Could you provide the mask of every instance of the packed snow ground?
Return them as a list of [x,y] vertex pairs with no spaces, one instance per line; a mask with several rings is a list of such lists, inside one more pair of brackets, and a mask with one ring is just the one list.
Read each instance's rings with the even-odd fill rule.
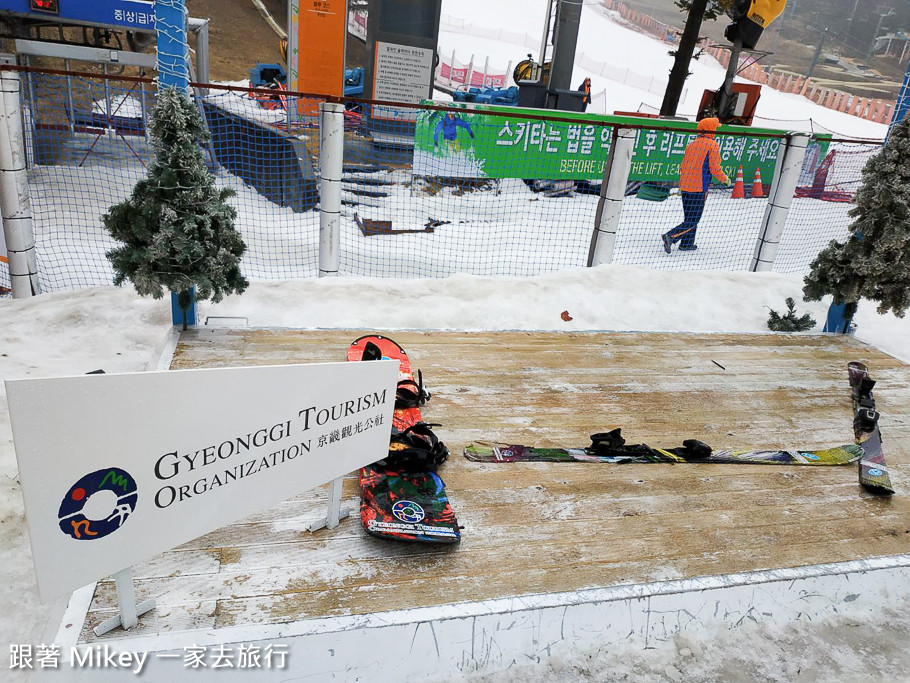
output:
[[[417,280],[356,278],[256,281],[242,297],[232,297],[219,305],[201,304],[200,317],[248,317],[249,325],[304,328],[497,330],[613,330],[759,333],[765,331],[769,307],[782,312],[787,295],[798,300],[798,312],[810,312],[821,327],[828,303],[801,303],[801,277],[790,275],[644,269],[627,264],[569,269],[529,278],[453,275],[444,279]],[[720,634],[708,644],[681,635],[674,641],[645,652],[629,649],[583,652],[571,660],[547,661],[490,678],[494,680],[553,680],[901,680],[909,669],[907,603],[886,606],[879,618],[859,623],[837,621],[781,627],[750,624],[739,630]],[[110,372],[141,372],[155,369],[171,324],[169,304],[139,298],[130,288],[99,287],[43,295],[27,300],[0,300],[0,378],[78,375],[101,367]],[[0,638],[9,643],[47,643],[45,628],[56,628],[54,608],[38,602],[31,561],[6,400],[0,403],[0,554],[8,587],[0,599]],[[618,65],[631,62],[664,78],[670,67],[666,44],[614,24],[598,6],[585,5],[578,48],[590,57]],[[762,124],[783,128],[825,130],[852,137],[884,137],[885,127],[818,107],[799,97],[765,90],[758,111]],[[482,25],[540,34],[546,0],[444,0],[443,12]],[[890,315],[878,316],[867,301],[858,309],[858,338],[910,363],[910,322]],[[54,178],[46,191],[62,200],[58,223],[73,231],[86,211],[94,216],[119,198],[120,188],[81,190],[73,196],[54,195]],[[526,48],[449,32],[440,35],[440,51],[474,52],[505,64],[525,57]],[[591,74],[595,92],[606,88],[605,111],[659,107],[659,96],[624,85],[599,82],[599,77],[576,68],[573,83]],[[717,88],[724,70],[707,56],[693,66],[681,112],[692,116],[703,88]],[[277,265],[276,277],[298,277],[295,267],[312,271],[313,254],[279,236],[274,252],[292,255]],[[253,215],[265,210],[265,200],[241,186],[243,203]],[[520,215],[505,210],[495,220],[521,222]],[[59,233],[59,249],[72,251],[76,245]],[[808,207],[804,221],[826,222]],[[715,264],[689,260],[689,267],[710,268]],[[590,233],[588,227],[575,241],[584,246]],[[711,245],[708,215],[702,233]],[[564,205],[553,199],[553,216]],[[561,311],[569,311],[572,321],[563,321]],[[273,237],[282,227],[271,222]],[[654,242],[652,229],[642,238]],[[656,258],[665,258],[654,243]],[[697,258],[710,258],[708,248]]]

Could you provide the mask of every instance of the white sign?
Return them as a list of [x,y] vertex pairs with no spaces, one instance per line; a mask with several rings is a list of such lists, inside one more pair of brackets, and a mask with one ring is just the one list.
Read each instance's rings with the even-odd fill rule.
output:
[[363,362],[102,375],[5,381],[39,591],[46,601],[381,459],[388,452],[398,361]]
[[429,97],[434,53],[433,49],[388,43],[377,41],[375,50],[376,54],[373,96],[374,100],[408,103],[417,103]]

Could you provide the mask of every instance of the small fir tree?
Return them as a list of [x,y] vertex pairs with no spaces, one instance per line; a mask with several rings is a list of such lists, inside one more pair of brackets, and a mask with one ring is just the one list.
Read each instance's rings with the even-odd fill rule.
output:
[[892,312],[901,318],[910,304],[910,116],[894,128],[887,143],[866,165],[862,174],[862,184],[855,197],[856,204],[848,213],[855,220],[850,227],[851,234],[844,243],[832,241],[813,261],[809,275],[805,278],[804,295],[807,300],[819,300],[825,295],[832,295],[835,301],[847,304],[847,319],[851,318],[861,297],[878,302],[878,313]]
[[114,285],[122,285],[128,278],[139,294],[159,299],[168,291],[176,293],[178,304],[183,313],[183,329],[187,329],[187,313],[192,303],[191,288],[195,285],[197,299],[218,302],[231,293],[242,294],[249,284],[240,272],[240,261],[246,247],[233,222],[236,212],[225,200],[235,194],[232,189],[216,189],[214,177],[206,167],[200,145],[209,139],[201,114],[187,95],[172,86],[161,89],[149,123],[155,154],[146,178],[137,183],[130,198],[110,208],[102,219],[105,227],[121,245],[106,253],[115,271]]
[[788,310],[783,316],[771,309],[767,325],[770,330],[782,332],[800,332],[810,330],[815,326],[816,322],[808,313],[801,316],[797,317],[795,310],[795,300],[788,296],[785,300]]

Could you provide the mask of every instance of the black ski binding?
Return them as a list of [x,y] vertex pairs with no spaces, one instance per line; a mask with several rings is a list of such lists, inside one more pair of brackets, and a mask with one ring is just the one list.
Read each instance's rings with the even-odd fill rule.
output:
[[712,454],[713,450],[710,446],[696,439],[686,439],[683,443],[683,448],[675,450],[676,454],[681,456],[688,460],[699,460],[708,458]]

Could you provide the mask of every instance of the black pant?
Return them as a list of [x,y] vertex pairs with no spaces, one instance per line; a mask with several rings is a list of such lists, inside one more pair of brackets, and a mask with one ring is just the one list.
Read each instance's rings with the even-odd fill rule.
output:
[[696,231],[705,206],[707,193],[703,192],[696,193],[688,192],[681,192],[684,214],[684,222],[666,233],[671,242],[679,241],[681,249],[694,246]]

